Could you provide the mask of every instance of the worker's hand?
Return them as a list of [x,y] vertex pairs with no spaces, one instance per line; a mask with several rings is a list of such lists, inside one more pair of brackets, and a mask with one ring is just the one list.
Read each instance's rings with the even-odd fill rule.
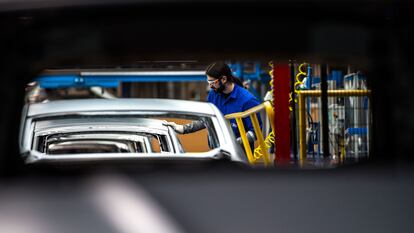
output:
[[[250,143],[254,143],[254,142],[256,139],[255,135],[252,131],[248,131],[246,134],[247,138],[249,142]],[[243,144],[241,136],[240,138],[239,136],[236,140],[238,144],[242,145]]]
[[242,143],[242,138],[240,137],[239,136],[236,140],[236,142],[240,145],[242,145],[243,141]]
[[163,125],[170,126],[173,128],[176,133],[183,134],[184,132],[184,126],[182,125],[176,124],[175,122],[171,122],[165,121],[164,120]]

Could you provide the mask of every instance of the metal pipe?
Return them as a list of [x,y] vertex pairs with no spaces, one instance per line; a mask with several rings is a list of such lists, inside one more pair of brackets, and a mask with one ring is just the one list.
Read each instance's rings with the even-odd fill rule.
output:
[[[341,97],[360,96],[370,96],[371,94],[371,90],[328,90],[327,92],[327,96],[332,97]],[[311,97],[320,97],[323,95],[322,94],[321,90],[301,90],[299,94]]]
[[237,125],[240,133],[245,150],[245,152],[248,158],[250,164],[254,165],[255,160],[252,154],[252,151],[248,140],[246,134],[243,123],[242,118],[236,118]]
[[[262,148],[261,152],[265,151],[264,160],[266,166],[266,159],[269,159],[270,164],[270,156],[268,153],[268,148],[266,145],[266,139],[265,141],[258,122],[258,119],[256,113],[263,109],[265,109],[268,118],[269,118],[273,136],[275,131],[274,120],[275,115],[273,109],[273,107],[270,101],[266,101],[261,104],[243,112],[239,112],[225,115],[225,119],[229,120],[232,119],[236,119],[237,124],[244,146],[248,159],[251,164],[255,164],[256,158],[252,154],[250,145],[248,142],[242,119],[249,116],[251,118],[255,132],[258,138],[261,149]],[[260,136],[264,140],[261,142]],[[269,142],[274,143],[274,140]],[[247,144],[246,145],[245,140],[247,140]]]
[[304,163],[303,162],[306,158],[306,116],[305,101],[306,95],[302,94],[301,90],[298,96],[298,104],[299,110],[298,108],[299,118],[299,141],[300,153],[299,151],[300,157],[300,163]]
[[329,138],[328,111],[328,97],[327,93],[328,89],[327,78],[327,68],[328,68],[326,64],[322,64],[321,67],[321,90],[322,94],[321,95],[322,115],[322,130],[323,154],[324,158],[329,157]]
[[240,118],[244,118],[251,115],[252,113],[256,113],[261,110],[266,106],[263,104],[267,102],[265,102],[261,104],[247,110],[243,112],[239,112],[225,115],[225,118],[229,120],[231,119]]
[[[264,165],[267,166],[270,164],[270,159],[268,151],[268,147],[265,144],[265,140],[263,136],[263,134],[260,128],[259,122],[256,114],[254,113],[250,115],[251,119],[254,129],[257,139],[261,148],[262,154],[263,152],[263,157]],[[257,157],[254,159],[258,159]]]
[[272,104],[271,105],[270,101],[267,101],[262,104],[265,108],[267,114],[270,120],[270,124],[272,129],[272,132],[275,133],[274,118],[274,112]]
[[[296,159],[297,159],[297,153],[298,155],[297,146],[297,133],[296,128],[297,130],[296,117],[296,105],[294,101],[292,101],[293,103],[291,107],[292,109],[291,115],[292,133],[292,146],[293,158]],[[295,68],[293,63],[290,63],[291,81],[291,91],[292,99],[294,100],[296,99],[295,86]]]

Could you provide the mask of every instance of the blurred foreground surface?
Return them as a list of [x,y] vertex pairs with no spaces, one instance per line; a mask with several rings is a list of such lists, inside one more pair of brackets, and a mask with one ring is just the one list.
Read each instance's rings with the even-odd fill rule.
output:
[[332,170],[261,170],[231,169],[224,166],[207,170],[191,171],[163,170],[147,170],[150,172],[138,172],[133,169],[90,171],[84,173],[58,172],[53,176],[38,174],[1,182],[0,191],[0,228],[2,232],[193,232],[341,232],[410,232],[413,227],[412,216],[414,216],[414,173],[412,165],[378,166],[361,164]]

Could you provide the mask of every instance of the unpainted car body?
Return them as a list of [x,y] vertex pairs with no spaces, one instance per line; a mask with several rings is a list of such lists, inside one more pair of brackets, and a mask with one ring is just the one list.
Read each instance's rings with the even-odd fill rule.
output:
[[[233,132],[221,113],[213,104],[193,101],[157,99],[83,99],[81,100],[62,100],[25,105],[23,111],[20,134],[20,153],[26,163],[81,162],[85,161],[154,159],[159,160],[209,160],[226,159],[247,164],[246,156],[242,150],[235,142]],[[167,117],[177,117],[194,120],[203,120],[208,131],[209,145],[212,149],[206,152],[186,153],[173,129],[169,126],[164,125],[161,119]]]

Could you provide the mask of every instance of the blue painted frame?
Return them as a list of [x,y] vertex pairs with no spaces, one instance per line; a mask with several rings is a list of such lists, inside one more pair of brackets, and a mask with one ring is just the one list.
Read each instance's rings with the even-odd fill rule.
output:
[[205,81],[206,79],[205,75],[194,75],[178,76],[164,75],[154,76],[142,75],[121,76],[117,75],[111,76],[99,76],[101,75],[93,76],[94,75],[87,76],[83,76],[75,74],[70,75],[41,75],[36,78],[36,81],[39,82],[41,88],[47,88],[54,89],[58,88],[77,87],[84,88],[97,86],[107,88],[117,88],[120,82],[175,82],[198,81]]
[[[105,88],[117,88],[120,82],[177,82],[200,81],[205,81],[206,79],[205,74],[195,75],[88,75],[86,76],[74,73],[75,74],[42,74],[35,79],[39,84],[41,88],[45,88],[52,89],[73,87],[86,88],[97,86]],[[266,81],[270,79],[267,71],[263,71],[259,62],[254,62],[255,72],[251,73],[244,72],[244,63],[230,63],[229,65],[233,71],[234,75],[244,80],[255,80]]]

